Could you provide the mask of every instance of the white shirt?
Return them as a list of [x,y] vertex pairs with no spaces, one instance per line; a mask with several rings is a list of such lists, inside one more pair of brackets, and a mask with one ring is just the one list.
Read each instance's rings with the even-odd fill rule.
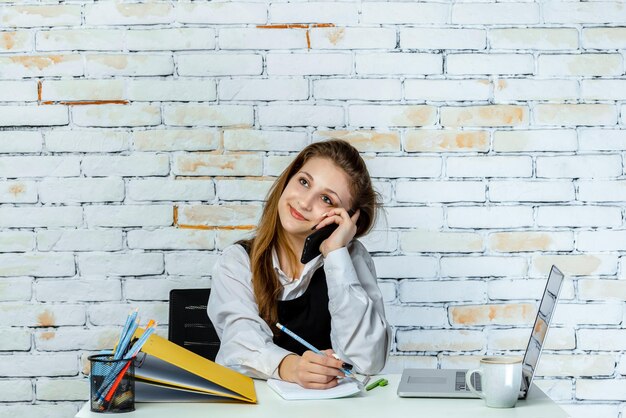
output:
[[[385,317],[382,295],[378,287],[373,260],[361,242],[354,240],[347,246],[330,252],[325,259],[320,255],[306,264],[299,279],[295,280],[288,278],[280,268],[277,255],[273,250],[273,264],[283,288],[280,300],[290,300],[298,297],[305,292],[315,271],[322,265],[326,276],[329,300],[328,307],[331,317],[331,347],[316,347],[321,350],[332,348],[341,359],[354,365],[357,372],[374,375],[384,367],[390,347],[391,331]],[[233,245],[226,248],[214,267],[210,297],[207,309],[221,342],[216,362],[253,377],[262,378],[279,378],[278,367],[283,358],[291,353],[273,343],[272,331],[265,321],[260,317],[253,290],[249,256],[241,245]]]

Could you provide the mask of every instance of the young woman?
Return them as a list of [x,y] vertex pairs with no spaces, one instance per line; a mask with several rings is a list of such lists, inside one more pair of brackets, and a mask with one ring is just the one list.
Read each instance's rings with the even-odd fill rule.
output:
[[[336,386],[343,362],[354,365],[356,371],[367,374],[378,373],[385,365],[390,343],[390,330],[385,318],[382,296],[377,284],[374,263],[364,246],[354,238],[366,234],[374,223],[378,202],[365,164],[356,149],[343,140],[332,140],[308,145],[284,171],[270,190],[255,237],[226,248],[214,268],[208,313],[222,342],[216,361],[252,377],[281,379],[297,383],[304,387],[322,389]],[[306,237],[315,230],[334,223],[339,227],[320,245],[321,255],[305,264],[299,262]],[[327,354],[317,355],[275,328],[277,321]]]

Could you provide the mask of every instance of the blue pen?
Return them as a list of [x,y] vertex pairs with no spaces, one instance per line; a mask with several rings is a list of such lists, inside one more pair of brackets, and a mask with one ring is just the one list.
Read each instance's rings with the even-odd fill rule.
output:
[[[319,355],[326,356],[326,354],[322,352],[296,334],[291,331],[284,326],[279,323],[276,323],[277,328],[292,338],[299,342],[310,350]],[[352,376],[354,378],[353,374],[350,370],[343,368],[339,368],[344,374]],[[338,359],[335,355],[334,357]]]

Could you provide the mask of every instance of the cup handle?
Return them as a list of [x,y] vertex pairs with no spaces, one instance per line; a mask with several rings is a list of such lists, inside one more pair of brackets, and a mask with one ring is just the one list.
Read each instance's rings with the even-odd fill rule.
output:
[[466,374],[465,378],[466,382],[466,385],[470,390],[472,392],[481,398],[485,399],[485,394],[481,391],[476,390],[476,388],[472,385],[471,378],[474,373],[478,373],[479,374],[481,378],[481,383],[484,379],[483,378],[483,373],[481,369],[472,369],[474,370],[469,370]]

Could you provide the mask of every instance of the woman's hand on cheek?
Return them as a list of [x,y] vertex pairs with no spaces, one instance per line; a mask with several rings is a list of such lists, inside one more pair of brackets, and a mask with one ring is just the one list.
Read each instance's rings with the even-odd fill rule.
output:
[[358,210],[351,216],[344,208],[337,208],[327,212],[327,217],[319,224],[318,229],[330,224],[335,223],[339,225],[337,229],[320,245],[320,250],[324,257],[325,257],[332,251],[346,246],[355,236],[357,229],[356,224],[360,214],[360,210]]
[[292,355],[287,356],[280,365],[279,374],[283,380],[291,381],[296,383],[303,387],[313,389],[325,389],[334,387],[338,384],[337,377],[344,377],[343,373],[340,369],[342,362],[330,356],[333,350],[326,350],[328,356],[318,355],[311,351],[306,351],[302,356]]

